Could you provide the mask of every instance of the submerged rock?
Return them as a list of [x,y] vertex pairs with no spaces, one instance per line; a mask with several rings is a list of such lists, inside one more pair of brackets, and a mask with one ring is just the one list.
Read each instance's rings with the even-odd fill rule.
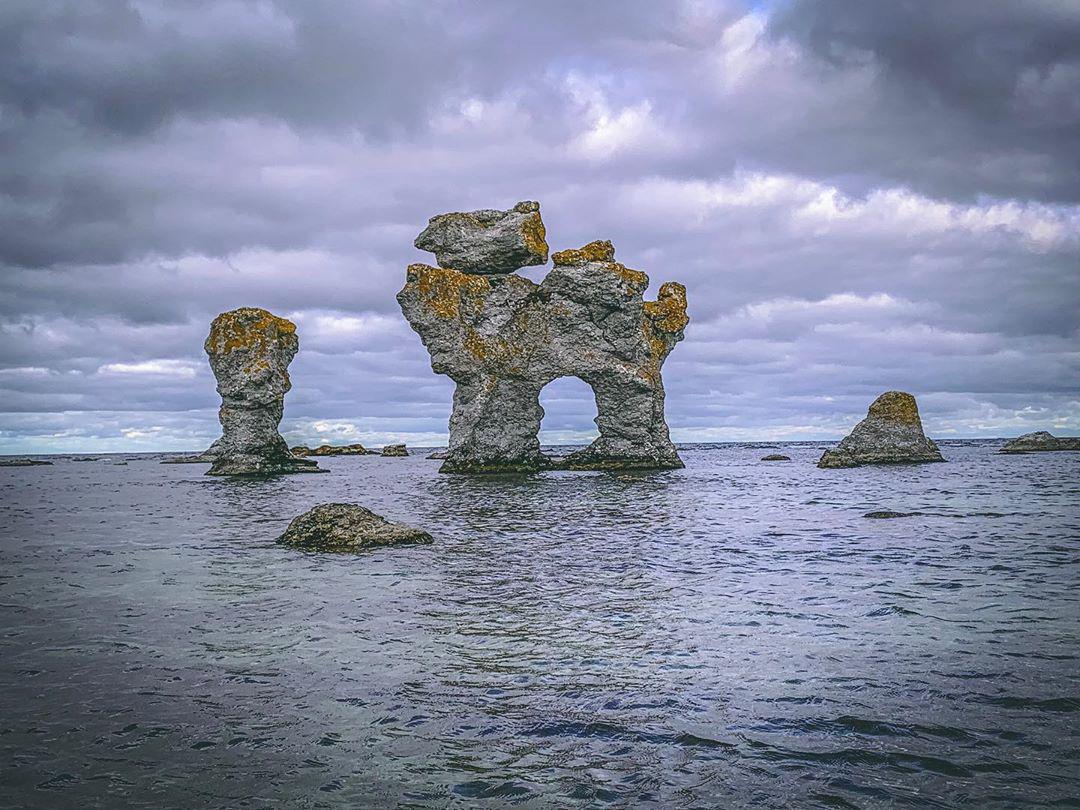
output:
[[505,211],[486,209],[469,212],[454,212],[431,217],[428,225],[417,237],[414,243],[417,248],[434,253],[439,267],[451,268],[467,274],[494,275],[511,273],[522,267],[545,264],[548,259],[548,248],[544,226],[540,216],[538,203],[524,201]]
[[1015,454],[1038,452],[1080,450],[1080,437],[1067,437],[1059,438],[1046,431],[1039,431],[1026,434],[1010,441],[1000,449],[1000,453]]
[[390,444],[392,445],[387,445],[382,448],[381,455],[385,457],[404,457],[409,455],[405,444]]
[[678,468],[683,466],[664,421],[664,391],[660,368],[688,324],[685,287],[672,281],[661,286],[657,301],[643,301],[649,277],[615,261],[612,243],[597,241],[578,249],[554,253],[554,267],[540,284],[515,274],[489,278],[415,263],[408,268],[406,285],[397,296],[402,311],[429,351],[433,370],[456,381],[448,453],[442,472],[478,473],[530,472],[554,466],[541,452],[537,434],[544,411],[538,402],[541,389],[562,376],[577,376],[592,387],[597,403],[599,436],[590,446],[563,459],[557,466],[566,469]]
[[340,503],[330,503],[320,505],[293,519],[286,530],[278,539],[279,543],[302,549],[315,551],[338,552],[356,551],[371,547],[404,543],[432,543],[432,536],[425,531],[401,524],[391,522],[359,505]]
[[0,458],[0,466],[11,467],[42,466],[52,466],[53,462],[27,458],[9,458]]
[[823,468],[855,467],[863,465],[938,462],[944,461],[936,444],[924,434],[915,398],[910,393],[891,391],[883,394],[871,404],[868,414],[836,448],[825,451],[817,466]]
[[277,430],[283,414],[284,395],[292,388],[287,369],[299,347],[295,325],[260,308],[241,308],[220,315],[214,320],[204,346],[217,382],[217,390],[222,398],[219,416],[223,432],[209,475],[265,475],[320,471],[316,463],[294,457]]
[[875,519],[890,519],[914,516],[920,514],[916,512],[899,512],[887,510],[882,510],[880,511],[874,511],[864,514],[864,518]]
[[761,458],[761,461],[772,462],[776,462],[791,461],[790,457],[780,454],[769,454]]

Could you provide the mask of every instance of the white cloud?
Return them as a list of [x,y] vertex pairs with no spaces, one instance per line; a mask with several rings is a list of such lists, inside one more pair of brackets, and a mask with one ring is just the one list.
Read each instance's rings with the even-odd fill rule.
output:
[[128,375],[155,375],[172,376],[188,378],[195,377],[198,372],[196,365],[188,361],[167,359],[156,359],[129,363],[120,362],[103,365],[98,369],[98,373],[105,374]]

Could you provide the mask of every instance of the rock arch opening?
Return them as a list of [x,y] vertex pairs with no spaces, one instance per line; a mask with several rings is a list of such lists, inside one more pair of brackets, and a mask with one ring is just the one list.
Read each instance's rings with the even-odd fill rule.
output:
[[566,447],[571,446],[584,447],[590,444],[600,436],[597,426],[597,408],[594,390],[583,380],[574,376],[565,376],[553,380],[540,391],[540,403],[543,410],[539,439],[542,447]]

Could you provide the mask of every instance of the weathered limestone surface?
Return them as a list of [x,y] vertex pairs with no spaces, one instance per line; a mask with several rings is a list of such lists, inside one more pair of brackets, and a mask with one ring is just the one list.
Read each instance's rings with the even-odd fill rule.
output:
[[[540,284],[518,275],[485,276],[414,263],[407,270],[407,283],[397,297],[405,316],[430,352],[433,371],[450,376],[456,383],[447,457],[442,472],[528,472],[554,466],[540,451],[538,433],[543,413],[538,396],[545,385],[562,376],[577,376],[592,387],[597,403],[599,436],[589,447],[568,456],[558,466],[571,469],[679,468],[683,466],[666,428],[661,366],[688,324],[685,287],[672,281],[661,286],[657,301],[643,301],[649,277],[615,261],[612,243],[596,241],[576,250],[554,253],[554,267]],[[509,260],[495,262],[505,268]]]
[[283,414],[283,400],[291,385],[287,369],[299,346],[294,323],[257,308],[242,308],[219,315],[214,321],[204,346],[217,382],[217,390],[223,399],[218,415],[224,432],[208,475],[265,475],[300,472],[319,472],[318,464],[293,456],[277,430]]
[[504,274],[513,272],[521,267],[544,264],[548,259],[548,248],[545,231],[536,202],[524,201],[505,211],[486,209],[469,212],[453,212],[432,217],[427,227],[419,234],[414,243],[417,248],[435,253],[438,266],[445,268],[452,268],[468,274]]
[[286,531],[278,539],[279,543],[306,550],[332,552],[346,552],[363,550],[370,547],[406,543],[432,543],[432,537],[427,532],[401,524],[391,522],[361,506],[342,503],[330,503],[317,506],[292,520]]
[[891,391],[883,394],[871,404],[868,414],[836,448],[825,451],[817,466],[825,468],[851,467],[872,464],[886,464],[940,462],[944,461],[936,444],[924,434],[915,398],[910,393]]
[[405,457],[409,455],[405,444],[390,444],[392,445],[387,445],[382,448],[381,455],[385,457]]
[[1037,452],[1080,450],[1080,437],[1057,437],[1046,431],[1038,431],[1023,435],[1009,442],[1001,448],[1000,453],[1015,454]]

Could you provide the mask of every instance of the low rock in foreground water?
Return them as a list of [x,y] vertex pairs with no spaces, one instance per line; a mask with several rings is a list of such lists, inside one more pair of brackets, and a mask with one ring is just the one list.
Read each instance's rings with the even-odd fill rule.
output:
[[285,532],[278,539],[279,543],[306,550],[332,552],[350,552],[372,547],[405,543],[432,543],[432,536],[426,532],[403,524],[391,522],[359,505],[340,503],[329,503],[320,505],[293,519]]
[[785,455],[779,454],[770,454],[761,458],[761,461],[771,462],[775,462],[790,461],[790,457]]

